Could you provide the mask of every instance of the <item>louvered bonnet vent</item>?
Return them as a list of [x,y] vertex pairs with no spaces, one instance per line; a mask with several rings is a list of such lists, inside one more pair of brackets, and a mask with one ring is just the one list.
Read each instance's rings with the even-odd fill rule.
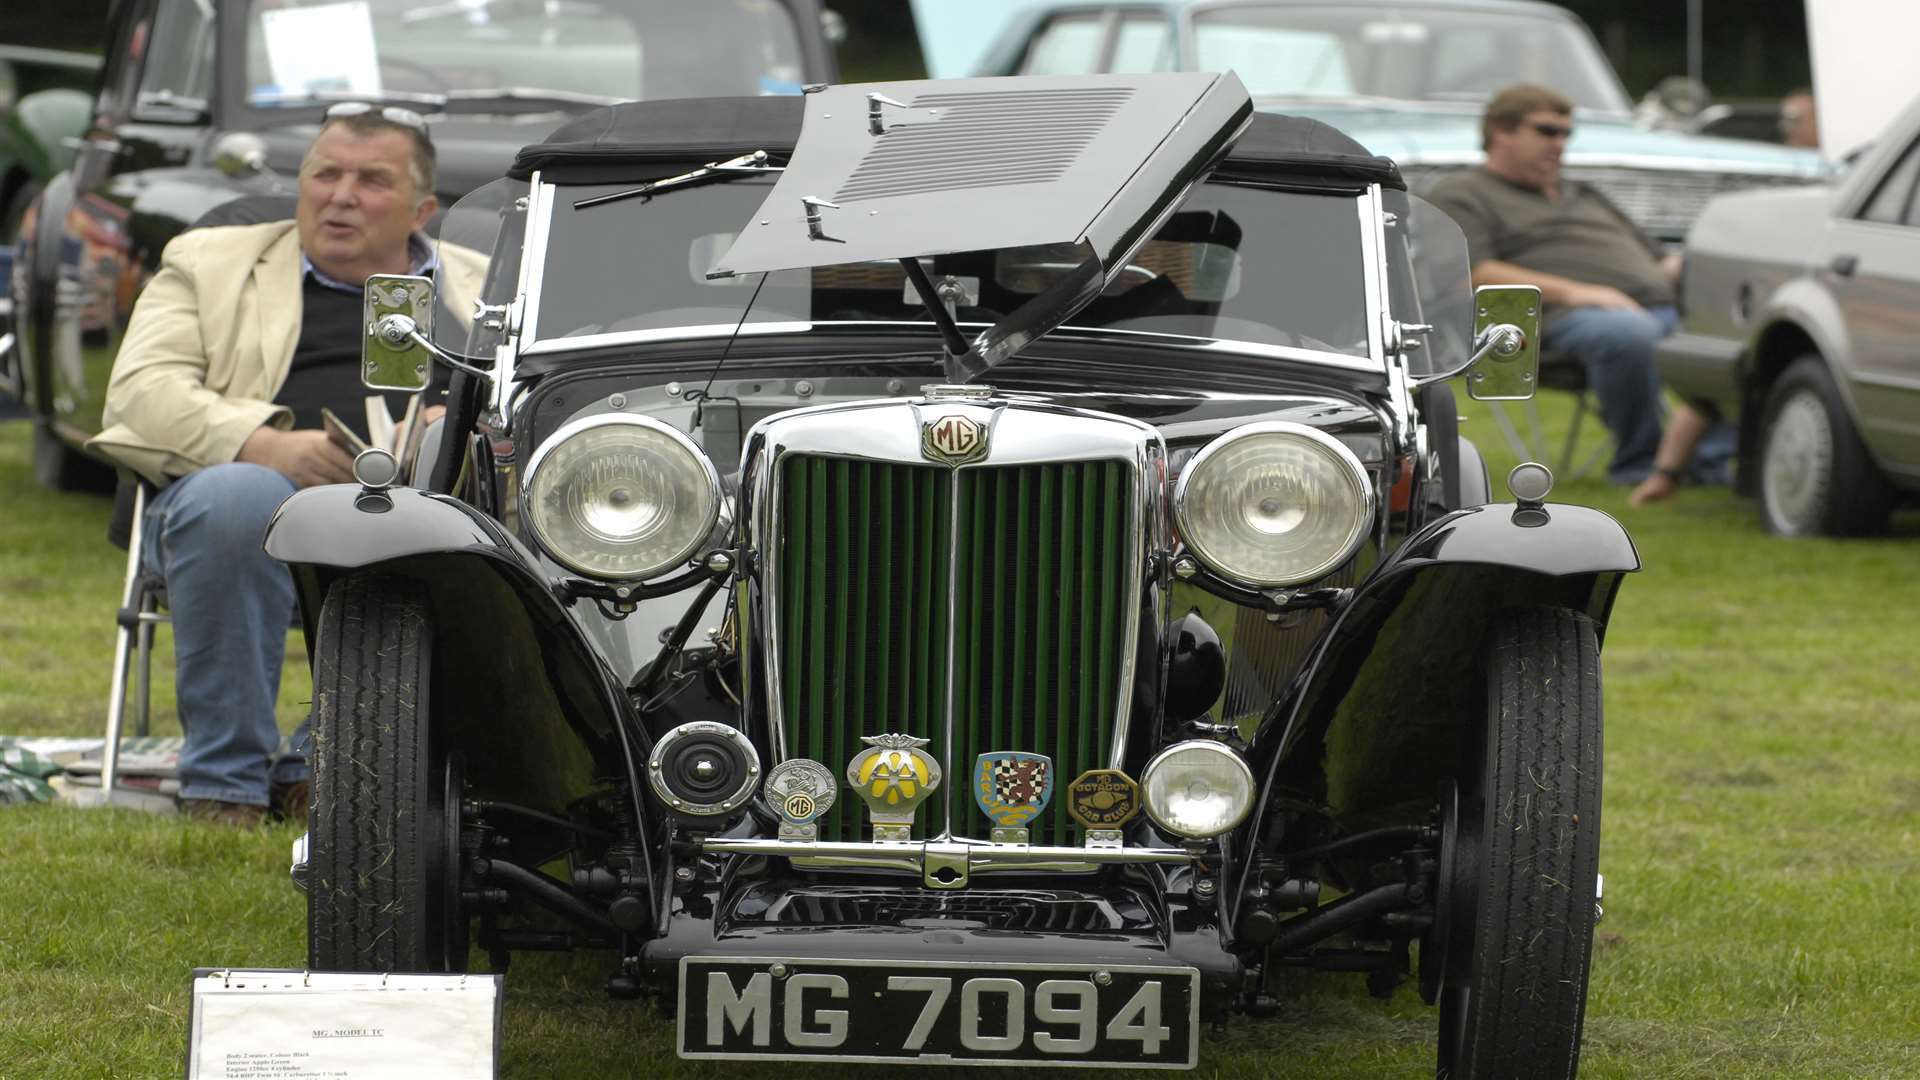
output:
[[787,168],[758,212],[709,274],[717,276],[1042,245],[1088,243],[1103,258],[1138,236],[1225,152],[1253,115],[1247,91],[1233,74],[1158,73],[1131,75],[998,78],[831,86],[805,97],[801,133]]
[[[871,145],[832,201],[843,204],[934,192],[1054,183],[1066,176],[1135,93],[1132,87],[1081,89],[991,91],[972,93],[924,93],[910,99],[908,117],[927,122],[899,122]],[[882,106],[881,125],[890,119]]]

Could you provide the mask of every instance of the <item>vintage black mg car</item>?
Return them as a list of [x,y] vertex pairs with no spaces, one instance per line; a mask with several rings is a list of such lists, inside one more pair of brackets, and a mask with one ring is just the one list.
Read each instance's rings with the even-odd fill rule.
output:
[[456,366],[444,427],[412,473],[376,450],[357,461],[359,484],[303,490],[282,507],[265,543],[295,570],[315,670],[315,785],[310,831],[294,851],[318,969],[463,970],[477,947],[498,969],[518,950],[604,949],[610,994],[657,997],[686,1057],[1193,1067],[1203,1025],[1276,1012],[1290,971],[1350,970],[1382,997],[1407,980],[1439,1011],[1438,1069],[1451,1077],[1566,1077],[1577,1063],[1596,903],[1601,761],[1599,645],[1634,546],[1605,514],[1546,501],[1552,477],[1521,465],[1495,503],[1480,455],[1459,435],[1449,376],[1490,397],[1531,391],[1537,293],[1471,287],[1459,230],[1405,191],[1394,166],[1318,122],[1255,113],[1233,75],[1166,74],[820,86],[801,97],[647,102],[610,107],[565,126],[448,214],[441,240],[489,255],[489,287],[472,319],[425,328],[432,284],[413,277],[369,282],[368,384],[417,387],[433,362]]

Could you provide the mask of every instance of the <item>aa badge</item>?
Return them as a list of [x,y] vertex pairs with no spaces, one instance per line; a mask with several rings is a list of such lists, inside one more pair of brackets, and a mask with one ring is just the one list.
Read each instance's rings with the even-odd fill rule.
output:
[[869,747],[854,757],[847,767],[847,780],[868,807],[874,824],[874,840],[906,840],[917,809],[940,784],[942,773],[938,763],[920,750],[930,740],[899,733],[862,737]]
[[1068,813],[1089,830],[1116,830],[1138,813],[1141,804],[1137,784],[1122,771],[1109,769],[1096,769],[1082,773],[1067,788]]
[[922,449],[925,456],[936,461],[956,465],[984,458],[988,448],[988,430],[985,424],[963,413],[949,413],[926,418],[922,425]]
[[837,783],[832,771],[819,762],[801,757],[782,761],[769,772],[763,789],[766,802],[780,817],[779,835],[781,839],[813,840],[817,837],[816,821],[827,813],[835,801]]
[[1044,811],[1053,796],[1054,778],[1051,759],[1044,755],[1013,751],[984,753],[976,759],[974,782],[976,802],[993,826],[993,839],[997,842],[1027,843],[1027,825]]

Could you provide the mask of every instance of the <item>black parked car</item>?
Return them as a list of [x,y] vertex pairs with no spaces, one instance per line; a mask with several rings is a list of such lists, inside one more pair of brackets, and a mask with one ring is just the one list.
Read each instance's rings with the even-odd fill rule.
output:
[[90,127],[69,133],[80,138],[78,154],[24,213],[14,281],[20,349],[9,364],[8,381],[33,412],[35,475],[51,488],[95,487],[111,481],[107,467],[81,451],[85,440],[98,432],[108,375],[134,299],[154,271],[165,243],[207,211],[244,194],[293,190],[300,160],[327,105],[344,99],[396,104],[427,114],[440,159],[439,188],[444,205],[502,174],[515,150],[586,110],[627,99],[729,94],[791,94],[837,73],[819,0],[568,0],[371,0],[360,6],[267,0],[121,0],[114,10]]
[[[476,943],[498,968],[523,949],[604,949],[610,994],[658,996],[688,1057],[1193,1066],[1204,1022],[1279,1008],[1273,992],[1296,967],[1357,971],[1384,997],[1408,976],[1440,1011],[1440,1071],[1474,1077],[1569,1075],[1577,1057],[1596,902],[1601,753],[1599,645],[1634,546],[1607,515],[1543,501],[1550,479],[1537,465],[1515,470],[1515,503],[1492,503],[1482,459],[1455,431],[1449,374],[1490,395],[1531,390],[1536,291],[1470,288],[1464,243],[1453,223],[1407,194],[1393,165],[1317,122],[1253,113],[1233,75],[1168,74],[848,85],[794,98],[621,104],[564,126],[451,212],[442,239],[491,252],[490,297],[472,328],[441,326],[442,362],[457,363],[445,433],[407,487],[379,451],[356,462],[362,484],[306,489],[283,505],[265,543],[294,569],[315,668],[315,787],[310,831],[296,851],[315,968],[463,970]],[[431,309],[424,279],[372,281],[368,364],[377,385],[416,386],[430,343],[408,312]]]

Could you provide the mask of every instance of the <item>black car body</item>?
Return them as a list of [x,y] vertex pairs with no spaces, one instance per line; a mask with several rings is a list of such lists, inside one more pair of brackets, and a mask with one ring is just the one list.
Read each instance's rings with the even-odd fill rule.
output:
[[[833,86],[800,99],[635,103],[586,117],[522,152],[511,175],[454,208],[442,236],[492,252],[489,297],[471,335],[443,326],[441,347],[458,356],[446,434],[411,486],[322,486],[295,494],[269,527],[267,550],[293,567],[315,666],[315,804],[294,870],[309,898],[310,961],[315,968],[463,970],[474,940],[500,965],[517,949],[604,948],[611,991],[676,1009],[686,1057],[1193,1066],[1201,1023],[1278,1007],[1272,992],[1294,965],[1360,971],[1385,995],[1417,964],[1423,995],[1442,1004],[1441,1068],[1462,1076],[1565,1074],[1576,1055],[1598,871],[1598,645],[1634,547],[1605,514],[1538,500],[1493,504],[1480,456],[1455,432],[1448,373],[1492,388],[1523,339],[1474,355],[1465,250],[1450,222],[1405,193],[1394,166],[1315,121],[1254,114],[1236,78],[1189,74]],[[411,322],[379,314],[372,341],[421,348]],[[1481,291],[1488,308],[1537,293]]]
[[737,0],[689,5],[666,0],[625,0],[559,5],[503,0],[474,4],[372,0],[359,23],[325,4],[282,4],[248,0],[123,0],[115,6],[91,118],[72,161],[23,213],[14,285],[19,343],[8,379],[34,415],[36,476],[56,488],[98,486],[111,476],[80,447],[99,430],[108,374],[134,301],[170,239],[210,210],[245,194],[292,193],[300,162],[328,103],[361,99],[407,107],[427,115],[439,157],[438,191],[444,206],[503,172],[514,151],[579,113],[617,100],[719,94],[798,94],[803,84],[833,78],[836,69],[818,0]]

